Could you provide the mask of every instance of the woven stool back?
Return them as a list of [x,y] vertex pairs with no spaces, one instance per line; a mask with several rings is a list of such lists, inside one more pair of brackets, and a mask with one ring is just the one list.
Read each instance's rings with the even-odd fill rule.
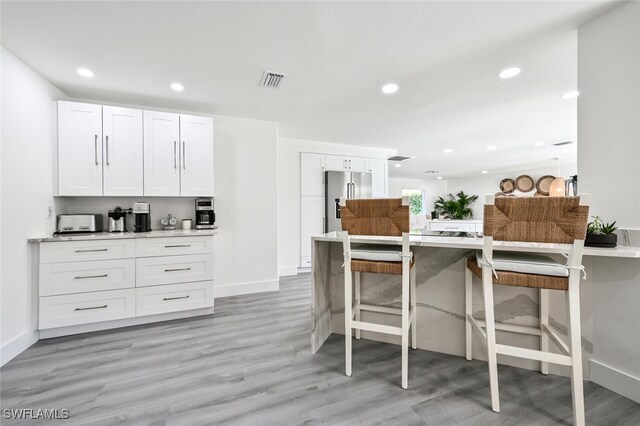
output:
[[575,240],[584,240],[586,235],[589,207],[585,205],[580,205],[580,197],[496,197],[494,204],[488,203],[484,205],[484,235],[493,237],[495,241],[508,241],[527,242],[573,244]]
[[409,205],[403,205],[402,198],[395,198],[391,199],[356,199],[346,200],[346,205],[340,207],[341,225],[342,231],[348,231],[349,235],[397,236],[402,236],[403,233],[408,233],[410,228]]

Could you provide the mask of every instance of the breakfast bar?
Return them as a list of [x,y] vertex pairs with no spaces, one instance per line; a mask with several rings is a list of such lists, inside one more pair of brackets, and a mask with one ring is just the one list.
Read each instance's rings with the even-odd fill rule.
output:
[[[417,293],[417,348],[461,356],[465,355],[464,285],[465,273],[464,260],[482,247],[482,238],[474,237],[422,235],[421,231],[412,232],[410,239],[411,250],[416,257]],[[344,294],[343,253],[341,232],[331,232],[312,238],[312,317],[311,350],[316,353],[332,333],[344,334]],[[640,246],[619,246],[615,248],[585,248],[583,262],[586,274],[581,283],[581,310],[583,358],[587,363],[593,351],[593,302],[593,286],[606,284],[611,268],[600,268],[606,263],[616,262],[616,270],[632,281],[640,279]],[[538,290],[529,288],[495,286],[495,320],[521,325],[535,325],[538,321]],[[368,304],[399,305],[401,291],[399,277],[379,274],[362,274],[362,301]],[[561,334],[566,333],[566,310],[563,292],[550,292],[550,323]],[[541,253],[561,258],[560,246],[549,244],[496,242],[494,248]],[[537,349],[539,338],[500,331],[497,338],[508,343]],[[351,238],[353,243],[372,244],[401,244],[401,237],[381,237],[360,236]],[[483,318],[483,303],[479,285],[474,285],[473,308],[475,316]],[[391,325],[398,319],[375,312],[363,312],[365,319]],[[500,362],[531,369],[537,368],[537,362],[509,357],[504,357]],[[400,342],[397,337],[362,331],[363,338],[394,343]],[[473,358],[485,359],[483,345],[474,343]],[[562,367],[555,367],[551,372],[560,373]]]

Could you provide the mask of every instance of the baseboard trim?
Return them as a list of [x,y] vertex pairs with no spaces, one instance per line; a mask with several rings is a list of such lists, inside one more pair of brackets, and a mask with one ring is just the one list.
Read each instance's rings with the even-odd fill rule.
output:
[[293,276],[297,275],[298,271],[298,267],[296,266],[285,266],[279,268],[279,275],[280,277]]
[[0,348],[0,366],[5,364],[38,341],[38,330],[30,332],[26,332],[10,341]]
[[591,358],[590,363],[590,375],[591,381],[611,390],[640,404],[640,378],[634,376],[598,361]]
[[266,280],[263,281],[240,283],[225,285],[214,285],[214,297],[217,298],[256,293],[279,291],[279,280]]

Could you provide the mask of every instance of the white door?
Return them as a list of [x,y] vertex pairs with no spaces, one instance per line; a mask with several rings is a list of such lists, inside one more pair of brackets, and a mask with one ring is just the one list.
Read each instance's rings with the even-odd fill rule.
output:
[[180,196],[180,182],[179,115],[177,114],[149,111],[143,111],[144,167],[144,196]]
[[181,196],[212,196],[214,175],[213,166],[214,161],[213,142],[213,119],[209,117],[205,117],[185,115],[180,115],[180,136],[181,162],[180,166],[181,172]]
[[335,155],[326,155],[326,171],[348,171],[348,157]]
[[103,194],[102,175],[102,107],[99,105],[59,101],[58,106],[58,195],[67,196],[99,196]]
[[313,153],[301,153],[301,196],[324,196],[324,183],[325,161],[325,155]]
[[387,198],[387,172],[388,174],[387,160],[383,159],[368,159],[369,170],[372,175],[372,194],[373,198]]
[[103,152],[104,164],[103,168],[104,196],[143,196],[143,127],[142,111],[133,109],[103,106]]
[[302,197],[301,206],[301,256],[300,267],[306,267],[311,266],[311,237],[324,234],[324,221],[325,197]]
[[349,171],[358,172],[367,172],[368,170],[367,165],[367,161],[365,158],[355,157],[351,157],[349,158],[348,159],[348,163]]

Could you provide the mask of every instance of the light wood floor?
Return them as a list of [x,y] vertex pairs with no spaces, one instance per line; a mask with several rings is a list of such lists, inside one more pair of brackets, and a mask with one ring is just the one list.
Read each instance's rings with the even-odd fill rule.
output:
[[[419,350],[409,353],[409,390],[400,389],[400,350],[398,346],[363,340],[354,341],[353,377],[344,376],[344,342],[342,336],[333,335],[316,356],[310,353],[310,282],[309,275],[282,279],[280,292],[220,299],[216,301],[217,313],[212,316],[41,341],[0,369],[1,408],[69,408],[71,418],[56,424],[112,425],[117,424],[146,425],[238,424],[249,425],[314,424],[547,425],[573,423],[569,379],[505,366],[499,366],[502,414],[491,412],[487,367],[484,362]],[[640,425],[640,405],[588,381],[584,387],[589,425]],[[0,420],[3,425],[30,423]]]

